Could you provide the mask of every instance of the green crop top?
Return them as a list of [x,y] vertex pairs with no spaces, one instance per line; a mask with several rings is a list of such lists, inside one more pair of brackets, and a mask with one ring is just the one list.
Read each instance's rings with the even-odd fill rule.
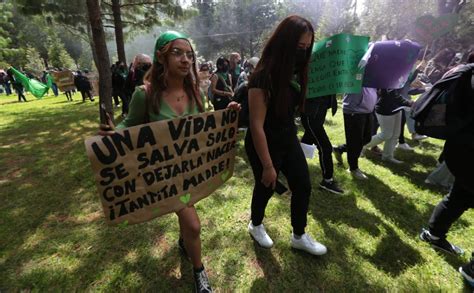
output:
[[[116,126],[116,129],[121,129],[142,124],[146,123],[145,122],[146,100],[146,94],[144,88],[138,86],[132,96],[129,106],[129,112],[125,119]],[[149,122],[158,121],[176,118],[194,114],[199,114],[199,110],[196,104],[192,105],[181,114],[183,115],[178,115],[169,105],[169,104],[162,100],[159,114],[156,114],[152,109],[148,109]],[[201,96],[202,102],[204,108],[205,97]]]

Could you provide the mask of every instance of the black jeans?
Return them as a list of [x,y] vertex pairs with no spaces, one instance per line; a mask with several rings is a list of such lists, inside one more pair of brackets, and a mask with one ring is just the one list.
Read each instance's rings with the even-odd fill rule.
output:
[[20,103],[23,99],[24,102],[27,102],[26,98],[22,91],[17,91],[18,96],[18,100]]
[[119,97],[122,103],[122,115],[126,115],[128,112],[129,101],[128,100],[127,95],[124,94],[126,93],[120,92],[116,92],[113,94],[113,98],[116,106],[117,105],[120,103],[118,101]]
[[350,170],[354,170],[358,169],[358,160],[364,145],[370,142],[372,136],[373,118],[373,113],[344,114],[344,126],[345,132],[346,144],[337,147],[337,151],[341,152],[347,152],[347,159],[349,164]]
[[90,91],[88,90],[81,90],[80,93],[81,91],[81,95],[84,103],[87,97],[88,98],[92,101],[93,101],[93,99]]
[[310,113],[301,115],[301,121],[305,131],[303,136],[300,142],[311,145],[315,144],[317,148],[323,176],[324,179],[332,179],[333,175],[332,146],[323,125],[324,125],[326,114],[331,104],[324,102],[314,104]]
[[474,193],[468,189],[456,179],[449,194],[445,196],[441,202],[436,206],[429,221],[429,229],[432,234],[438,237],[444,238],[451,226],[464,212],[470,208],[474,208]]
[[[289,187],[292,193],[291,200],[291,222],[294,234],[299,235],[304,234],[307,223],[307,214],[309,203],[309,199],[311,192],[311,185],[307,163],[296,135],[296,128],[291,129],[282,129],[276,130],[270,135],[266,130],[267,143],[273,165],[277,174],[281,171],[287,179]],[[255,182],[252,199],[251,208],[251,218],[253,225],[260,225],[264,218],[266,206],[274,191],[271,187],[265,187],[261,181],[263,169],[261,162],[256,152],[250,131],[247,131],[245,142],[245,148],[254,176]]]

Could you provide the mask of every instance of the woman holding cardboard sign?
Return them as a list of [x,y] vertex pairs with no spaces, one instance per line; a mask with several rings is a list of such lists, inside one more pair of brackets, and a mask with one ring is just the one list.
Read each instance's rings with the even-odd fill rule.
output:
[[247,154],[254,174],[255,182],[251,206],[251,221],[248,226],[248,230],[252,237],[263,247],[270,248],[273,244],[262,223],[266,206],[274,191],[278,173],[280,169],[287,178],[292,194],[291,199],[291,222],[293,229],[291,240],[291,247],[316,255],[325,254],[327,250],[325,246],[312,239],[305,231],[311,186],[308,168],[306,160],[297,137],[297,129],[294,123],[294,117],[297,110],[303,112],[306,93],[308,69],[308,65],[314,40],[314,31],[310,21],[298,16],[289,16],[281,22],[265,46],[260,60],[249,82],[249,98],[250,128],[246,135],[245,144]]
[[[136,88],[129,106],[129,114],[116,128],[125,128],[150,122],[176,118],[193,114],[197,114],[204,111],[204,101],[199,93],[199,80],[197,76],[194,51],[186,36],[178,32],[169,31],[162,34],[157,40],[155,46],[153,64],[144,77],[144,86]],[[189,256],[193,265],[196,292],[212,292],[207,275],[201,260],[200,220],[194,206],[189,206],[177,212],[180,228],[180,238],[178,242],[180,249]],[[99,134],[104,135],[109,135],[114,132],[106,129],[114,128],[110,121],[108,126],[102,125]],[[240,106],[236,103],[231,103],[229,107],[239,110]]]

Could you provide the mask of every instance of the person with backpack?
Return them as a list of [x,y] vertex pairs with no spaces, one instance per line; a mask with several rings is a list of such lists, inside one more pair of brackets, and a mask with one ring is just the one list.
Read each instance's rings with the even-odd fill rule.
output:
[[314,255],[324,255],[328,249],[305,232],[311,188],[308,166],[297,136],[297,128],[294,122],[296,111],[304,111],[308,74],[308,66],[314,41],[314,29],[309,21],[299,16],[293,15],[283,19],[265,45],[261,58],[249,81],[249,103],[250,125],[245,138],[245,148],[254,176],[254,185],[251,206],[251,220],[248,226],[248,231],[253,239],[262,247],[270,249],[273,245],[273,241],[267,233],[263,224],[266,207],[275,190],[279,170],[286,176],[291,192],[291,223],[293,230],[290,240],[291,246]]
[[376,104],[375,109],[377,120],[380,126],[380,132],[372,137],[370,142],[364,146],[367,149],[378,145],[384,141],[384,146],[382,154],[382,160],[390,163],[399,164],[403,163],[403,162],[394,158],[394,152],[400,134],[401,126],[401,120],[403,107],[410,107],[413,103],[412,101],[404,98],[397,89],[381,89],[378,94],[379,98]]
[[125,94],[125,83],[128,75],[128,71],[126,66],[124,62],[117,61],[111,68],[112,74],[112,95],[116,106],[120,106],[119,97],[122,103],[122,117],[126,116],[128,112],[128,100]]
[[336,160],[342,165],[342,153],[347,151],[347,159],[349,166],[348,171],[354,178],[364,180],[369,178],[359,169],[358,161],[364,145],[370,142],[372,135],[373,113],[377,100],[377,89],[363,87],[361,94],[344,94],[342,105],[344,120],[344,125],[346,144],[340,145],[333,148]]
[[82,100],[84,103],[87,97],[88,98],[89,98],[92,103],[94,100],[91,93],[92,87],[92,86],[88,78],[81,71],[77,71],[77,75],[74,78],[74,83],[77,89],[81,92]]
[[221,110],[226,108],[231,101],[234,94],[232,88],[232,79],[229,73],[229,61],[225,57],[221,56],[216,60],[217,71],[211,77],[211,83],[212,101],[214,110]]
[[26,98],[24,94],[24,88],[21,82],[14,77],[13,73],[14,72],[10,69],[7,70],[7,75],[11,83],[13,88],[17,93],[19,102],[23,102],[21,101],[27,102]]
[[[413,116],[416,121],[416,125],[422,134],[432,135],[446,140],[442,154],[448,168],[454,176],[454,182],[450,191],[434,209],[430,218],[428,228],[423,228],[419,236],[421,240],[426,242],[435,248],[453,254],[462,254],[463,250],[446,239],[448,231],[454,222],[467,210],[474,207],[474,172],[469,171],[474,165],[474,54],[471,54],[468,60],[469,64],[460,66],[454,71],[441,78],[430,91],[421,97],[414,106]],[[460,268],[461,273],[472,282],[474,278],[474,270],[471,264]],[[445,125],[436,124],[432,125],[432,121],[444,121]],[[440,120],[433,120],[433,111]]]

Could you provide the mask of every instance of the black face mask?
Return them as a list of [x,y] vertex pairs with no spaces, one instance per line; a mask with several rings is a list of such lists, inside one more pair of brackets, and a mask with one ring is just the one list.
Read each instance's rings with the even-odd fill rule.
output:
[[295,57],[295,71],[298,71],[302,69],[306,62],[307,57],[306,56],[306,49],[299,48],[296,50]]
[[228,72],[229,70],[229,65],[225,64],[227,65],[223,65],[222,67],[222,71],[224,72]]

